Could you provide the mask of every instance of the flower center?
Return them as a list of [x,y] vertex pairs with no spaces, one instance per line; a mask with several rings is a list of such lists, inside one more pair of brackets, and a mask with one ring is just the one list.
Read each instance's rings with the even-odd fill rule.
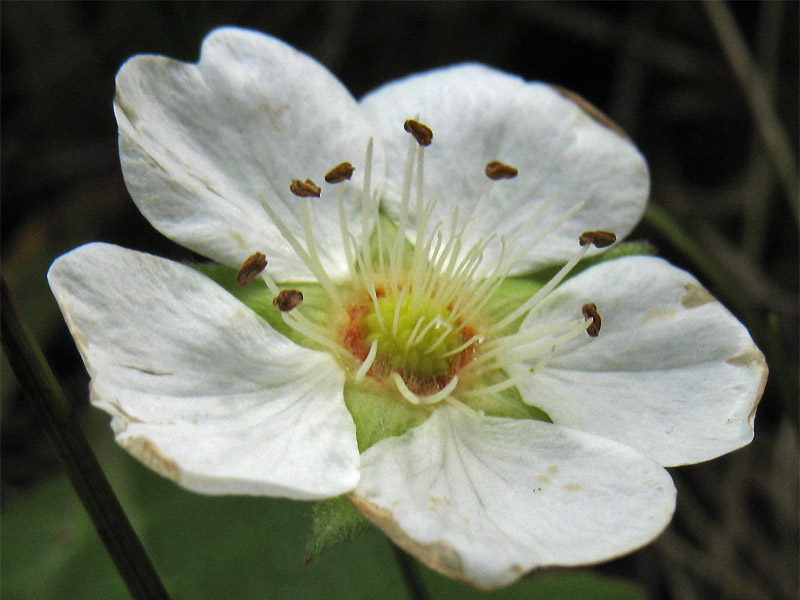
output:
[[[451,404],[474,414],[483,410],[469,406],[481,398],[507,390],[547,364],[557,347],[581,335],[597,336],[601,319],[593,303],[576,308],[576,319],[527,327],[511,334],[507,331],[553,291],[592,246],[605,247],[615,243],[615,235],[599,231],[585,232],[579,237],[580,249],[537,293],[496,319],[487,319],[484,310],[517,263],[527,251],[583,207],[587,200],[580,201],[563,214],[541,226],[542,215],[556,198],[543,201],[532,215],[526,215],[509,238],[501,237],[499,254],[486,266],[483,253],[496,239],[495,235],[469,242],[465,233],[471,218],[459,219],[459,206],[455,204],[450,225],[432,220],[438,200],[424,198],[424,148],[431,144],[433,133],[425,125],[409,119],[404,126],[416,141],[410,142],[396,222],[389,222],[371,188],[372,140],[368,143],[361,203],[361,233],[351,232],[341,192],[337,198],[341,236],[351,276],[342,282],[332,279],[323,266],[314,234],[309,199],[320,197],[322,189],[309,179],[292,181],[290,189],[299,200],[304,242],[292,230],[267,201],[262,206],[298,255],[314,274],[327,297],[329,306],[312,320],[300,306],[305,298],[299,290],[281,289],[264,270],[266,257],[258,252],[245,261],[237,279],[244,286],[259,274],[272,292],[285,324],[315,344],[333,352],[356,384],[366,378],[387,385],[412,405]],[[485,175],[492,181],[515,178],[517,169],[496,160],[486,164]],[[327,184],[336,184],[349,180],[356,168],[346,161],[336,166],[324,177]],[[510,365],[533,365],[517,375],[508,375]],[[521,240],[521,234],[538,225],[541,234]],[[411,221],[416,234],[413,246],[406,235]]]
[[[365,295],[348,306],[343,334],[345,347],[363,363],[371,358],[368,374],[377,379],[384,379],[396,372],[411,392],[424,396],[438,392],[447,386],[460,369],[470,361],[474,353],[474,331],[472,327],[462,326],[448,306],[440,304],[435,297],[416,297],[407,284],[398,290],[387,285],[376,286],[376,301]],[[374,356],[370,357],[370,352],[374,346]]]

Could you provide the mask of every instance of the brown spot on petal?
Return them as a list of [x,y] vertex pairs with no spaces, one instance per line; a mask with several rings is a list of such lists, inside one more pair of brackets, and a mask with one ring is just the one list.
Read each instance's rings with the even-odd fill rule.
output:
[[765,360],[763,354],[754,346],[739,354],[727,359],[725,362],[735,366],[754,366],[760,369],[766,366]]
[[432,142],[432,136],[433,138],[432,130],[427,126],[419,122],[412,119],[407,119],[404,124],[404,130],[411,134],[420,146],[429,146]]
[[594,303],[587,303],[582,308],[582,313],[584,318],[593,320],[587,327],[587,332],[590,337],[597,337],[601,328],[601,318]]
[[641,318],[641,323],[646,323],[649,321],[658,319],[659,320],[664,320],[673,317],[677,312],[673,309],[656,308],[649,311]]
[[180,469],[174,461],[163,454],[155,443],[148,439],[143,437],[130,437],[123,438],[120,442],[129,452],[147,466],[161,475],[180,483]]
[[764,391],[768,377],[769,371],[768,366],[762,353],[757,347],[753,346],[739,354],[728,359],[724,362],[736,366],[749,367],[761,373],[761,377],[757,388],[754,395],[752,407],[748,416],[748,421],[751,427],[754,426],[756,412]]
[[347,162],[342,162],[329,171],[325,176],[325,181],[330,184],[335,184],[347,180],[351,178],[355,169],[351,163]]
[[319,197],[321,193],[321,188],[315,184],[312,180],[306,178],[305,182],[296,179],[291,182],[290,191],[297,196],[302,197]]
[[615,243],[617,239],[615,233],[604,231],[585,231],[579,238],[579,242],[582,247],[588,244],[592,244],[598,248],[605,248]]
[[241,268],[236,276],[236,281],[237,285],[242,286],[248,285],[250,283],[264,270],[267,264],[266,256],[260,252],[256,252],[245,260]]
[[570,482],[562,485],[562,488],[568,491],[577,491],[583,488],[582,484],[574,482]]
[[499,161],[492,161],[486,164],[485,171],[486,176],[493,180],[508,179],[515,178],[518,174],[518,169],[510,165],[508,165]]
[[624,130],[604,113],[578,94],[565,88],[552,84],[549,86],[564,97],[572,101],[588,115],[592,119],[623,137],[630,140],[630,136]]
[[283,290],[273,299],[273,305],[278,307],[283,312],[287,312],[292,310],[303,302],[303,295],[299,290],[293,289]]
[[681,298],[680,303],[687,309],[699,307],[714,300],[713,296],[701,286],[695,283],[691,282],[684,285],[686,292]]

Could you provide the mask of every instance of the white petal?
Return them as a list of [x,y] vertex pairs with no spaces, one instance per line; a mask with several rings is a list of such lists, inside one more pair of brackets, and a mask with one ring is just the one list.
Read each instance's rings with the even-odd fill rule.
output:
[[352,489],[358,480],[359,461],[353,422],[343,402],[343,372],[331,356],[299,347],[270,328],[266,322],[210,280],[188,267],[157,257],[104,244],[84,245],[56,260],[48,274],[49,281],[91,376],[92,403],[110,413],[118,442],[151,467],[188,488],[199,492],[260,494],[304,498],[330,497]]
[[[597,120],[547,84],[530,82],[483,66],[470,64],[436,70],[391,83],[364,97],[361,102],[387,142],[387,165],[403,165],[408,135],[401,128],[405,119],[417,117],[433,130],[433,143],[426,151],[425,183],[426,194],[440,199],[434,216],[450,226],[455,205],[460,207],[460,220],[472,219],[466,233],[467,247],[493,233],[509,236],[518,230],[519,236],[509,249],[514,252],[550,229],[557,218],[581,201],[587,200],[585,207],[523,255],[513,273],[564,261],[578,249],[577,237],[586,230],[609,230],[621,237],[627,234],[641,217],[649,191],[649,175],[645,161],[631,141]],[[483,173],[487,163],[496,159],[520,169],[517,178],[492,182]],[[398,196],[402,169],[395,168],[387,174],[389,193]],[[486,251],[485,265],[493,265],[499,246],[497,242]],[[552,200],[552,205],[530,224],[525,222],[542,204]]]
[[[754,344],[745,327],[687,273],[653,257],[627,257],[597,265],[567,281],[528,316],[522,326],[579,318],[582,305],[594,301],[603,320],[598,338],[581,337],[560,348],[545,367],[518,386],[525,401],[544,409],[556,422],[622,441],[667,467],[704,461],[736,449],[752,441],[755,410],[765,385],[767,370],[763,355]],[[534,363],[511,369],[511,373],[522,373]]]
[[399,437],[387,438],[366,451],[362,457],[362,478],[351,498],[362,512],[399,544],[434,569],[482,588],[495,588],[509,583],[535,567],[569,566],[603,561],[634,550],[654,539],[668,523],[674,510],[675,490],[667,471],[629,448],[609,440],[540,421],[469,416],[451,407],[437,409],[427,422]]
[[[256,251],[265,252],[277,280],[309,280],[309,271],[286,243],[264,210],[263,203],[274,208],[297,238],[304,239],[299,199],[288,190],[293,179],[311,179],[323,188],[323,198],[311,198],[314,237],[326,243],[319,249],[324,264],[331,275],[343,274],[347,269],[337,217],[337,189],[323,181],[324,175],[337,164],[347,160],[358,168],[351,182],[338,185],[345,190],[350,227],[357,234],[361,227],[357,188],[364,173],[364,155],[372,130],[349,92],[320,64],[274,38],[248,30],[227,28],[213,31],[204,41],[199,64],[189,64],[158,56],[140,55],[132,58],[119,70],[114,108],[119,127],[119,145],[125,181],[138,207],[157,229],[179,243],[223,263],[236,267]],[[381,173],[380,158],[376,157],[376,170]]]

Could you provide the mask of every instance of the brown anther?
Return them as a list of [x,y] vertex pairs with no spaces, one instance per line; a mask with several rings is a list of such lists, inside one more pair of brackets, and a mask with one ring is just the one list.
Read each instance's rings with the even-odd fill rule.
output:
[[303,295],[299,290],[291,289],[280,291],[278,295],[273,300],[273,305],[278,307],[283,312],[287,312],[292,310],[303,302]]
[[347,180],[351,178],[355,169],[350,162],[342,162],[329,171],[325,176],[325,181],[330,184],[338,183]]
[[616,235],[613,233],[605,231],[586,231],[579,238],[580,245],[584,246],[588,244],[593,244],[598,248],[604,248],[609,246],[616,242]]
[[431,129],[427,126],[412,119],[407,119],[404,124],[404,130],[411,134],[420,146],[429,146],[432,142],[433,134]]
[[592,322],[587,327],[587,332],[590,337],[597,337],[601,328],[601,318],[594,303],[587,303],[582,308],[582,313],[585,319],[592,319]]
[[321,188],[315,184],[312,180],[306,178],[305,182],[296,179],[291,182],[290,191],[297,196],[302,197],[319,197],[321,193]]
[[518,170],[514,167],[498,161],[492,161],[486,164],[485,171],[486,176],[493,180],[508,179],[515,178],[518,174]]
[[248,285],[250,283],[266,268],[267,262],[265,255],[260,252],[256,252],[245,260],[241,268],[236,276],[236,281],[237,285],[242,286]]

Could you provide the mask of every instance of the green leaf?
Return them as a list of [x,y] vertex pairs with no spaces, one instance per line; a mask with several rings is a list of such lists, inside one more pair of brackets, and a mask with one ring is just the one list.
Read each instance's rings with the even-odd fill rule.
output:
[[[306,565],[306,545],[311,527],[311,504],[271,498],[202,496],[186,491],[146,469],[114,445],[110,444],[101,460],[132,521],[172,597],[196,600],[236,599],[367,598],[403,599],[408,598],[390,548],[382,535],[361,535],[357,544],[342,544]],[[0,575],[3,585],[3,598],[13,599],[84,600],[129,600],[129,595],[65,477],[60,475],[16,501],[2,513],[2,527]]]

